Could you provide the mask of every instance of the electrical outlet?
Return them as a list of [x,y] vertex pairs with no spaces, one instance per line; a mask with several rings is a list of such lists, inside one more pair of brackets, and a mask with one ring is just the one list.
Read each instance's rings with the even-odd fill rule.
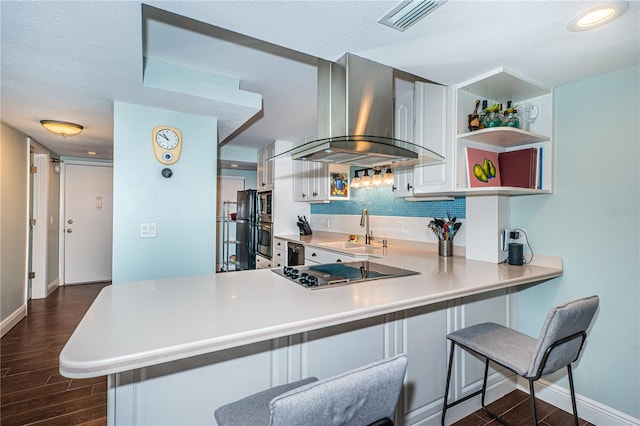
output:
[[527,241],[525,234],[526,230],[519,228],[511,229],[513,228],[505,228],[502,233],[500,237],[500,241],[501,245],[500,247],[502,251],[507,251],[509,243],[520,243],[526,245]]

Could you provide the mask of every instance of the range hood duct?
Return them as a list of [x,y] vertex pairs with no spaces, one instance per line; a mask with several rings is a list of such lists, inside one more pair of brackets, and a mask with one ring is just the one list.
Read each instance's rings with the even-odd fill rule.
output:
[[441,164],[445,158],[431,151],[407,141],[394,139],[394,83],[393,68],[347,53],[336,62],[318,59],[318,139],[301,145],[275,157],[290,156],[295,160],[317,161],[366,167],[383,166],[399,167],[420,164]]

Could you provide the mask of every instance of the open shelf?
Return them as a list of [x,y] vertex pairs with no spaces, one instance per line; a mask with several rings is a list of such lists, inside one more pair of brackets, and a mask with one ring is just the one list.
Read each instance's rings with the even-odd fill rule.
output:
[[[500,68],[457,86],[455,113],[454,160],[455,165],[453,189],[455,193],[471,196],[490,195],[506,195],[511,196],[544,194],[553,193],[553,90],[531,81],[504,68]],[[499,153],[534,148],[539,154],[537,167],[543,168],[535,174],[541,182],[542,188],[498,187],[469,187],[467,157],[466,148],[472,148]],[[477,100],[487,100],[489,105],[493,103],[506,103],[510,101],[519,106],[529,104],[537,107],[536,119],[530,122],[530,131],[511,127],[495,127],[472,131],[468,131],[468,114],[472,112]]]
[[526,195],[532,195],[547,194],[551,193],[551,190],[514,187],[485,187],[481,188],[469,188],[460,192],[463,192],[466,196],[483,195],[507,195],[511,196]]
[[522,130],[517,128],[505,127],[496,127],[494,128],[488,128],[462,134],[458,135],[458,139],[507,148],[520,146],[535,143],[549,141],[549,137]]

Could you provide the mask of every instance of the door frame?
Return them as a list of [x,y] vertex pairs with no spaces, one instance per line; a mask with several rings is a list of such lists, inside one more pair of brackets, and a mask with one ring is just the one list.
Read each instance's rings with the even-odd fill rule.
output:
[[35,225],[31,226],[32,234],[30,243],[31,263],[29,272],[35,272],[35,278],[26,281],[28,287],[31,281],[31,291],[27,288],[27,297],[33,299],[46,298],[49,293],[49,287],[47,281],[47,254],[48,232],[47,220],[48,210],[48,183],[49,163],[50,157],[48,153],[40,153],[36,150],[33,151],[33,164],[37,169],[37,173],[30,173],[30,178],[33,179],[33,190],[31,195],[32,207],[29,220],[35,220]]
[[59,227],[60,231],[59,248],[59,270],[60,286],[65,285],[65,242],[64,233],[66,232],[65,219],[65,206],[66,184],[66,165],[79,165],[103,167],[108,167],[113,168],[113,162],[109,160],[99,160],[65,159],[61,163],[60,205],[59,216]]

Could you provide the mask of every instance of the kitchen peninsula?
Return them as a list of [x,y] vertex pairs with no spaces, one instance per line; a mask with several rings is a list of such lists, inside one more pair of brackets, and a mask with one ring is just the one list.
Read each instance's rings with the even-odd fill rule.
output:
[[[311,375],[325,377],[402,351],[409,355],[409,368],[399,410],[405,424],[418,424],[435,418],[440,408],[446,364],[446,333],[475,321],[490,320],[516,327],[517,286],[545,282],[562,274],[562,259],[537,255],[537,264],[515,266],[468,260],[459,256],[443,258],[429,245],[406,247],[392,244],[370,259],[375,262],[416,271],[421,274],[317,290],[306,289],[268,270],[255,270],[211,275],[173,278],[115,284],[102,290],[60,354],[60,374],[74,379],[109,375],[109,424],[214,424],[213,410],[218,406],[256,391]],[[465,393],[472,391],[479,377],[477,363],[470,359],[455,368],[458,373],[456,392]],[[496,398],[513,388],[513,382],[494,372],[491,376],[493,389],[488,398]],[[326,249],[329,242],[343,241],[343,235],[308,236],[305,243]],[[451,416],[452,420],[473,409],[463,403]],[[299,241],[298,236],[280,238]]]

